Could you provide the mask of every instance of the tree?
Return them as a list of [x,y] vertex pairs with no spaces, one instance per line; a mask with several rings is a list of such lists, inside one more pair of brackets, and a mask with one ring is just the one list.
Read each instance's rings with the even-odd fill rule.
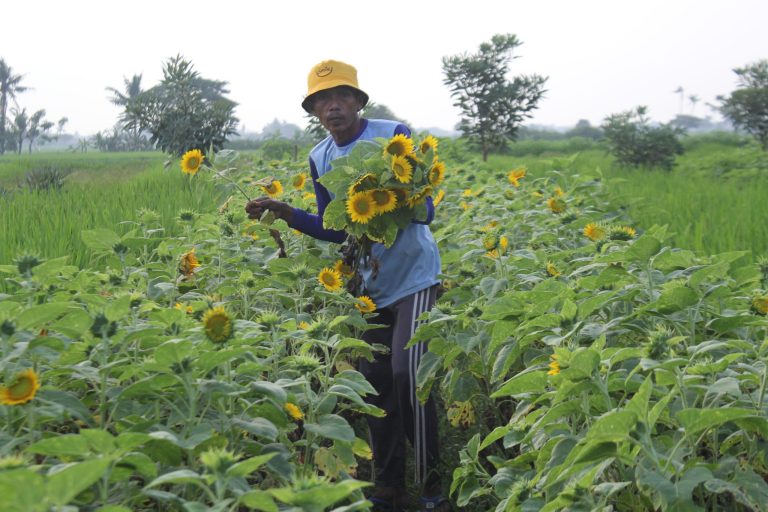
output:
[[4,59],[0,58],[0,155],[5,154],[5,144],[6,138],[5,134],[6,126],[6,117],[9,100],[15,100],[17,94],[24,92],[29,88],[19,85],[24,75],[18,75],[14,74],[12,68],[6,63]]
[[151,143],[165,152],[179,156],[191,149],[199,149],[205,153],[212,147],[214,151],[221,148],[228,136],[235,134],[238,120],[233,114],[236,103],[223,96],[229,93],[226,82],[202,78],[189,61],[178,55],[163,64],[163,78],[159,84],[141,93],[126,103],[122,119],[124,127],[129,130],[149,131]]
[[28,141],[28,151],[31,155],[33,144],[38,137],[45,141],[49,139],[47,134],[50,129],[54,126],[53,122],[44,119],[46,113],[44,109],[41,109],[32,114],[29,119],[26,137]]
[[676,90],[672,92],[680,95],[680,100],[679,113],[681,114],[683,113],[683,109],[685,92],[683,87],[682,86],[678,86]]
[[134,74],[130,80],[124,77],[123,78],[124,83],[123,88],[124,92],[112,87],[107,87],[106,90],[112,93],[112,97],[108,100],[115,105],[124,107],[131,101],[143,92],[141,86],[142,74]]
[[743,129],[757,139],[764,150],[768,151],[768,60],[764,59],[753,64],[733,70],[738,77],[738,83],[739,87],[728,96],[718,96],[717,98],[721,103],[720,110],[722,114],[732,122],[735,127]]
[[603,131],[597,127],[593,127],[589,121],[585,119],[580,119],[573,128],[566,133],[566,137],[582,137],[597,140],[603,138]]
[[612,115],[607,118],[602,126],[609,150],[616,158],[619,163],[626,165],[648,167],[660,167],[669,171],[674,165],[676,155],[683,153],[683,148],[678,138],[683,133],[683,129],[669,125],[651,126],[647,115],[647,108],[642,105],[633,110]]
[[57,124],[57,130],[56,137],[60,137],[63,132],[65,126],[68,122],[70,120],[66,117],[62,117],[57,121],[56,126]]
[[29,124],[29,118],[26,113],[26,109],[24,108],[21,110],[13,109],[14,119],[13,124],[16,147],[18,154],[21,154],[24,140],[26,136]]
[[689,101],[691,104],[691,112],[692,116],[695,112],[695,109],[696,105],[700,100],[699,96],[697,95],[689,95],[688,97]]
[[522,44],[513,34],[498,34],[493,36],[490,42],[485,42],[480,45],[478,53],[456,55],[443,58],[444,83],[448,86],[455,101],[454,105],[461,109],[461,118],[459,128],[465,137],[480,147],[485,162],[490,150],[501,146],[508,140],[515,140],[522,120],[531,117],[530,112],[536,108],[539,100],[545,92],[544,87],[547,78],[536,75],[514,77],[511,82],[506,78],[512,50]]

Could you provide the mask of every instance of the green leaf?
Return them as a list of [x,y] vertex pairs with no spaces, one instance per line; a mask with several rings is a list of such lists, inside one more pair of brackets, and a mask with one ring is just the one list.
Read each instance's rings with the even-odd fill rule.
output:
[[587,441],[592,442],[614,442],[618,443],[626,440],[638,421],[635,411],[623,410],[609,412],[599,417],[588,430],[586,436]]
[[42,512],[50,510],[50,507],[42,497],[45,481],[43,477],[36,472],[25,468],[0,471],[0,498],[4,512]]
[[253,490],[240,497],[239,503],[251,509],[263,512],[278,512],[278,507],[269,492],[260,490]]
[[27,452],[59,457],[64,456],[83,456],[90,452],[90,448],[86,439],[80,435],[72,434],[66,434],[41,440],[25,448]]
[[660,313],[669,314],[693,305],[697,303],[699,299],[698,295],[693,289],[686,286],[675,286],[668,289],[664,290],[656,301],[656,308]]
[[19,330],[41,327],[50,322],[56,319],[63,314],[76,308],[82,309],[75,304],[70,302],[54,302],[32,306],[20,314],[16,321],[16,325]]
[[88,443],[91,448],[94,452],[104,454],[109,453],[115,450],[115,440],[111,434],[105,431],[97,429],[81,429],[80,434]]
[[491,394],[490,398],[496,398],[510,396],[515,396],[530,393],[543,392],[547,384],[548,380],[546,372],[539,370],[533,370],[518,374],[505,382],[498,390]]
[[254,435],[274,441],[278,435],[278,428],[271,422],[264,418],[256,417],[249,420],[233,419],[232,424]]
[[635,241],[626,252],[626,257],[631,261],[635,261],[645,263],[649,261],[651,257],[658,253],[661,248],[661,242],[656,238],[647,233],[645,233],[636,240]]
[[145,488],[146,489],[160,485],[167,484],[175,484],[198,483],[202,482],[202,476],[195,472],[187,469],[183,469],[164,474],[158,477],[148,484]]
[[48,477],[47,486],[47,494],[50,500],[55,504],[59,506],[66,505],[80,493],[92,485],[102,477],[111,463],[110,458],[101,458],[99,459],[93,459],[67,466],[63,469],[52,474]]
[[566,377],[573,379],[587,378],[591,377],[598,368],[600,361],[600,356],[598,352],[592,349],[578,349],[573,355],[569,363],[569,367],[563,373]]
[[307,431],[326,438],[341,441],[352,442],[355,438],[354,431],[343,417],[333,414],[328,414],[320,417],[317,423],[305,423],[304,427]]
[[681,410],[677,414],[677,418],[687,434],[692,436],[710,428],[721,425],[725,423],[743,418],[749,418],[758,417],[755,410],[736,408],[707,408],[703,409],[689,408]]
[[272,452],[265,455],[256,456],[237,463],[228,468],[226,472],[227,476],[244,477],[250,474],[274,457],[277,453]]
[[114,246],[121,241],[120,237],[112,231],[107,229],[100,228],[98,229],[81,231],[81,238],[87,247],[98,252],[111,252]]
[[342,199],[333,199],[327,206],[323,215],[323,227],[326,229],[331,229],[342,230],[346,227],[347,223],[346,202]]

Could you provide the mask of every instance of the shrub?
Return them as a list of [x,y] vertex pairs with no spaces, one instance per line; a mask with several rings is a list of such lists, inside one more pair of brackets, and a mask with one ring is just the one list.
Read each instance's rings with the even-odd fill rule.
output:
[[680,128],[676,128],[668,124],[661,124],[657,126],[650,125],[646,107],[640,106],[633,110],[612,115],[607,118],[602,126],[609,151],[621,164],[640,167],[660,167],[669,171],[674,165],[676,155],[683,154],[683,147],[678,137],[685,132]]

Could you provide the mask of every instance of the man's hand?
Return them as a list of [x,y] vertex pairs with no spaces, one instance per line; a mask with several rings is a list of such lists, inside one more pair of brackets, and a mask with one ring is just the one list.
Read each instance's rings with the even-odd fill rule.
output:
[[260,219],[265,211],[272,211],[276,218],[282,219],[290,225],[293,219],[293,208],[286,203],[267,197],[262,197],[250,201],[246,204],[245,209],[250,219]]

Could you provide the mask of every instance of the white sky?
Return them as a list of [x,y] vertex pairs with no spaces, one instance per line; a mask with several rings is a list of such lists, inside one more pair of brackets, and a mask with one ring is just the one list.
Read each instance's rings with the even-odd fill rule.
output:
[[88,134],[113,126],[120,111],[107,101],[107,85],[122,89],[123,78],[141,72],[144,89],[158,82],[164,60],[179,53],[190,60],[203,77],[230,82],[230,98],[239,103],[236,113],[248,131],[258,131],[274,118],[306,125],[300,103],[306,91],[306,75],[313,64],[325,59],[343,60],[357,66],[360,85],[376,103],[385,104],[415,127],[453,127],[459,115],[442,80],[441,57],[475,50],[495,33],[515,33],[523,43],[510,67],[511,74],[534,73],[549,76],[548,91],[530,123],[570,126],[583,117],[598,125],[606,115],[647,104],[652,118],[667,121],[680,111],[678,85],[685,89],[684,113],[692,113],[687,96],[695,93],[700,99],[694,114],[713,115],[704,104],[733,89],[736,82],[732,69],[768,56],[768,0],[543,0],[535,1],[438,0],[399,2],[275,0],[269,1],[127,0],[73,1],[32,0],[5,2],[0,13],[0,56],[35,90],[19,95],[19,104],[29,111],[46,108],[48,120],[69,117],[67,131]]

